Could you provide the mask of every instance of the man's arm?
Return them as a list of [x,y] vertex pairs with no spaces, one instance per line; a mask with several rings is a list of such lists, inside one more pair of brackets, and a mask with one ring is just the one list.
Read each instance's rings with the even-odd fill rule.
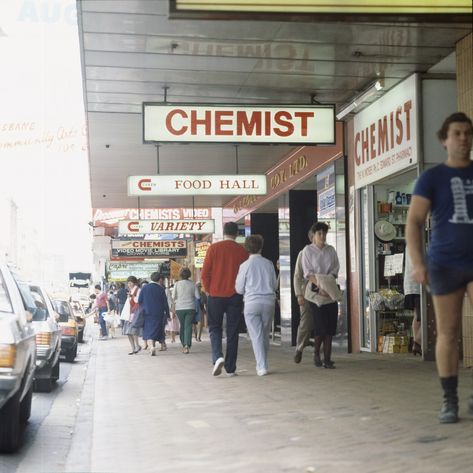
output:
[[415,281],[421,284],[427,284],[427,273],[424,256],[424,241],[423,232],[426,219],[431,207],[431,201],[425,197],[414,195],[412,198],[407,217],[406,228],[406,241],[413,268],[412,276]]
[[302,251],[300,251],[297,258],[296,262],[294,275],[293,280],[294,290],[297,300],[299,306],[303,306],[305,301],[304,296],[302,289],[304,286],[305,280],[303,275],[302,262],[301,264],[302,255]]
[[211,280],[211,276],[213,260],[212,253],[212,246],[210,246],[205,257],[201,273],[201,280],[204,288],[207,293],[209,293]]

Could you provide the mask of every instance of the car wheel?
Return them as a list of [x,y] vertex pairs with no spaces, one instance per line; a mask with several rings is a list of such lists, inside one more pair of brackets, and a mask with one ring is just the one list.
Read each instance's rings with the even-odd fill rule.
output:
[[66,361],[69,362],[73,362],[77,354],[77,346],[69,351],[68,351],[65,357]]
[[26,424],[31,415],[32,396],[33,394],[33,384],[32,384],[29,389],[27,393],[23,399],[20,404],[20,423],[22,424]]
[[51,378],[45,378],[41,379],[36,379],[34,382],[34,390],[38,392],[51,392],[51,391],[53,387],[53,379]]
[[52,380],[55,382],[59,379],[60,375],[60,363],[59,356],[55,364],[52,369],[51,376]]
[[9,453],[13,452],[18,448],[20,439],[20,393],[18,392],[11,398],[10,398],[0,411],[0,453]]
[[80,333],[79,331],[78,337],[78,341],[79,343],[83,343],[84,341],[84,331],[83,329]]

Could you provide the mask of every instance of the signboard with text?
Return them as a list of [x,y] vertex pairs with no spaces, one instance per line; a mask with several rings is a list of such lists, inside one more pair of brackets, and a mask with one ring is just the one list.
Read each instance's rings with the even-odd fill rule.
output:
[[317,175],[317,190],[318,212],[318,218],[320,219],[335,218],[336,208],[335,167],[333,164]]
[[418,162],[418,146],[417,142],[418,130],[417,75],[413,75],[404,81],[354,117],[354,137],[355,187],[360,188],[396,173]]
[[166,142],[276,143],[285,144],[332,144],[335,140],[335,114],[333,105],[300,106],[280,105],[271,106],[199,105],[151,103],[144,102],[143,107],[143,139],[145,143]]
[[133,258],[143,258],[156,257],[160,258],[173,257],[183,257],[187,256],[187,240],[112,240],[112,257]]
[[214,175],[190,176],[161,175],[157,176],[128,176],[128,196],[176,195],[227,195],[254,194],[262,195],[266,194],[266,175]]
[[118,230],[119,235],[146,234],[172,233],[173,234],[207,234],[214,233],[215,229],[214,219],[210,219],[208,220],[123,220],[119,221]]
[[108,281],[125,281],[130,276],[134,276],[139,279],[145,279],[149,280],[151,274],[156,271],[160,271],[160,265],[157,263],[140,263],[118,262],[108,262],[108,270],[109,274]]
[[195,242],[195,253],[194,266],[197,268],[202,268],[208,248],[210,247],[210,242],[206,241]]

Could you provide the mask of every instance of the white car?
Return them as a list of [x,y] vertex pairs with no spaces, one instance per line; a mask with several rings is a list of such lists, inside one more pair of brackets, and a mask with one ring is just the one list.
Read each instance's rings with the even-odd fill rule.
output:
[[0,262],[0,453],[7,453],[15,451],[19,447],[23,427],[30,418],[36,357],[35,334],[31,321],[32,315],[8,267]]

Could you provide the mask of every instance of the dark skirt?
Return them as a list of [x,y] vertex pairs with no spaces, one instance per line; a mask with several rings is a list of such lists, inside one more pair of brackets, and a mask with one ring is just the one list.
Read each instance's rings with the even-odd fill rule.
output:
[[159,317],[155,315],[149,315],[146,313],[144,313],[144,322],[142,338],[145,340],[164,341],[164,329],[165,321],[164,317]]
[[337,327],[338,315],[338,303],[335,302],[318,307],[316,304],[309,301],[311,311],[314,323],[314,332],[315,336],[335,336]]

